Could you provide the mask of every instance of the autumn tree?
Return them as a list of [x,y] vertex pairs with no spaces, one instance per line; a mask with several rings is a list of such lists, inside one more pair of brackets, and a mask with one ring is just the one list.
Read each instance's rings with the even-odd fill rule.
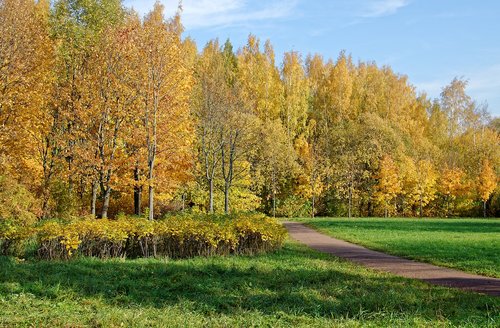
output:
[[351,218],[353,210],[354,200],[359,196],[362,186],[366,184],[372,175],[379,147],[377,143],[365,129],[359,124],[351,122],[347,122],[331,130],[329,134],[331,141],[329,141],[329,148],[327,153],[333,166],[334,180],[333,185],[341,198],[347,201],[348,213],[348,217]]
[[257,129],[258,117],[254,114],[242,95],[242,88],[237,76],[236,58],[229,43],[226,43],[222,52],[225,70],[225,83],[220,88],[223,102],[220,104],[219,111],[223,118],[223,123],[221,126],[220,140],[221,144],[220,150],[221,162],[220,160],[221,173],[224,183],[224,212],[228,215],[230,210],[229,205],[231,187],[236,180],[248,170],[245,164],[248,151],[255,147],[256,143],[254,133]]
[[[446,118],[445,125],[447,135],[446,144],[443,149],[445,152],[445,160],[448,166],[459,166],[462,164],[460,159],[461,149],[460,148],[464,145],[463,140],[460,140],[468,130],[476,124],[479,117],[478,108],[476,104],[466,92],[468,81],[461,79],[455,78],[450,84],[442,89],[439,105],[441,110]],[[470,144],[466,147],[474,146]]]
[[193,97],[194,116],[196,121],[196,126],[198,145],[198,155],[204,178],[207,184],[209,200],[208,209],[210,213],[214,213],[214,185],[221,158],[219,155],[222,148],[221,137],[224,119],[219,108],[223,106],[225,94],[220,89],[226,87],[226,65],[218,41],[213,41],[206,44],[195,68],[196,84]]
[[[410,83],[408,77],[373,62],[354,62],[349,54],[342,52],[333,60],[317,54],[304,57],[295,51],[285,53],[281,65],[276,62],[274,49],[270,41],[263,42],[251,34],[242,48],[235,50],[229,40],[222,44],[213,39],[199,54],[194,40],[182,37],[181,9],[171,18],[166,18],[159,3],[143,18],[125,7],[121,0],[0,0],[0,174],[1,196],[7,204],[0,207],[2,215],[12,217],[65,217],[87,214],[109,217],[120,211],[141,215],[143,206],[149,207],[149,219],[159,216],[159,207],[176,208],[176,197],[182,197],[182,210],[189,206],[227,212],[259,209],[270,214],[293,215],[310,211],[312,215],[375,215],[379,209],[387,215],[469,215],[479,208],[477,197],[481,199],[484,213],[496,186],[496,168],[500,163],[500,138],[497,120],[490,117],[486,103],[478,104],[467,92],[467,79],[457,78],[443,88],[439,99],[431,99]],[[19,198],[32,207],[20,206],[20,213],[8,208],[19,205]],[[142,194],[148,189],[147,205]]]
[[479,195],[483,203],[483,216],[486,217],[486,206],[487,202],[492,194],[496,188],[497,184],[497,176],[494,171],[489,161],[484,159],[480,173],[478,177],[478,189]]
[[[383,208],[385,217],[388,217],[389,212],[391,204],[402,191],[401,180],[399,175],[398,168],[391,156],[385,155],[381,160],[379,164],[379,171],[376,177],[378,181],[376,187],[376,191],[374,195],[377,201]],[[395,206],[393,203],[393,209]]]
[[[163,6],[156,2],[153,10],[146,16],[141,33],[140,44],[140,59],[142,63],[142,73],[140,79],[139,94],[142,110],[142,117],[145,140],[147,172],[149,219],[154,219],[154,206],[155,190],[161,182],[157,167],[161,163],[165,170],[176,167],[176,173],[182,173],[189,165],[189,156],[191,140],[190,136],[191,126],[189,119],[188,103],[191,84],[191,75],[183,60],[181,39],[182,27],[179,14],[168,20],[163,16]],[[188,177],[182,175],[175,177],[182,181]],[[168,183],[164,179],[163,183]],[[174,178],[171,174],[170,178]]]
[[445,204],[445,216],[447,217],[450,213],[451,208],[457,198],[463,193],[464,193],[467,187],[464,180],[465,178],[465,173],[459,168],[446,168],[441,174],[439,178],[438,191],[443,195]]
[[49,3],[44,1],[36,2],[28,0],[9,0],[0,2],[0,161],[8,165],[0,165],[5,171],[22,181],[42,200],[42,217],[48,216],[50,188],[55,172],[55,162],[57,157],[56,134],[57,117],[53,115],[51,95],[54,81],[52,71],[54,60],[53,44],[49,36]]
[[281,115],[282,122],[286,129],[289,140],[294,140],[297,135],[305,132],[308,106],[309,90],[308,81],[302,64],[302,60],[297,52],[285,52],[281,72],[284,89],[284,103]]
[[327,128],[333,127],[337,123],[342,120],[346,120],[355,117],[351,111],[351,98],[353,91],[353,66],[350,57],[341,52],[335,64],[327,65],[325,75],[318,87],[314,102],[315,111],[317,111],[316,120]]
[[[87,147],[85,129],[86,109],[92,105],[93,100],[88,97],[89,87],[95,90],[92,86],[91,70],[95,68],[92,62],[93,55],[101,41],[102,33],[122,22],[125,12],[119,0],[102,1],[96,0],[59,0],[54,3],[51,18],[52,33],[57,45],[56,52],[56,62],[54,68],[56,76],[56,84],[54,92],[54,115],[58,120],[58,129],[62,134],[58,150],[66,165],[62,172],[67,183],[69,194],[73,193],[75,181],[81,173],[79,165],[87,158],[81,158],[81,147]],[[97,97],[95,93],[91,95]],[[89,172],[84,172],[84,176]]]
[[318,143],[318,136],[316,132],[316,123],[314,119],[310,119],[306,128],[306,133],[296,138],[295,147],[297,153],[299,168],[300,166],[299,179],[303,176],[306,181],[302,183],[299,182],[297,187],[298,193],[310,200],[311,206],[311,217],[314,217],[316,213],[316,206],[318,197],[320,196],[325,186],[323,182],[327,165]]
[[[128,160],[124,151],[123,142],[127,132],[127,126],[133,116],[132,108],[136,108],[137,94],[131,82],[133,67],[132,55],[134,47],[134,31],[127,25],[107,29],[94,54],[92,75],[97,82],[95,92],[98,96],[92,106],[94,127],[96,152],[98,161],[98,172],[102,195],[102,204],[101,217],[105,219],[108,215],[111,193],[117,182],[117,170],[124,166]],[[95,190],[91,198],[95,197]]]
[[403,164],[403,194],[407,196],[408,204],[414,208],[418,209],[419,216],[422,217],[424,208],[432,201],[436,198],[436,190],[437,174],[432,163],[428,160],[421,160],[415,161],[412,159],[406,158]]
[[244,174],[247,169],[245,165],[242,165],[246,160],[247,151],[251,148],[255,139],[250,136],[256,129],[254,125],[255,119],[248,112],[244,102],[238,101],[236,90],[230,90],[230,94],[226,96],[229,102],[227,107],[224,107],[223,114],[227,121],[222,131],[222,140],[220,153],[221,159],[220,163],[221,171],[221,175],[224,181],[224,213],[229,214],[230,209],[229,198],[232,185],[240,176]]
[[263,49],[261,51],[260,41],[256,36],[250,34],[246,45],[238,51],[237,57],[238,61],[238,79],[241,86],[241,96],[243,100],[261,120],[273,120],[279,118],[283,102],[283,84],[281,83],[279,71],[276,67],[274,50],[269,40],[265,42]]
[[257,153],[256,168],[258,175],[262,176],[263,180],[263,184],[264,198],[270,198],[271,202],[271,208],[270,212],[274,217],[276,214],[276,210],[278,193],[283,190],[284,185],[290,176],[290,173],[294,171],[296,166],[294,149],[288,139],[287,131],[282,125],[280,120],[260,122],[258,136],[259,140]]
[[448,126],[447,131],[450,138],[454,137],[461,133],[465,132],[470,125],[477,119],[476,105],[469,95],[466,94],[466,89],[468,81],[463,79],[455,78],[449,85],[443,88],[441,95],[441,108],[446,113],[448,120]]

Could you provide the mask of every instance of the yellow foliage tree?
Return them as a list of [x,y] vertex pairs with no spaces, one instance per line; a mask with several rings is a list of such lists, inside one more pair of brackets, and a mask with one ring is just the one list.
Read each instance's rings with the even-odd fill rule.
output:
[[[101,213],[102,218],[107,218],[111,194],[119,182],[118,170],[127,164],[128,159],[123,146],[123,141],[128,132],[128,125],[133,116],[133,109],[137,107],[136,103],[137,95],[134,84],[129,81],[133,78],[134,67],[132,59],[134,52],[134,43],[136,35],[129,25],[108,28],[102,39],[96,46],[92,59],[95,64],[89,75],[95,82],[93,92],[96,96],[89,111],[93,113],[88,123],[94,127],[88,130],[93,132],[95,146],[94,150],[98,164],[97,169],[101,187],[103,201]],[[93,189],[93,200],[95,196],[95,190]]]
[[391,202],[395,200],[397,196],[401,193],[402,189],[402,184],[400,179],[398,167],[390,155],[385,155],[380,162],[380,166],[379,171],[376,177],[378,181],[374,195],[375,200],[383,207],[385,217],[388,217]]
[[189,178],[189,169],[191,162],[191,148],[193,140],[193,131],[189,113],[189,95],[192,87],[191,70],[187,65],[190,59],[183,57],[184,46],[181,41],[182,28],[179,13],[169,20],[165,19],[163,12],[163,6],[157,2],[152,11],[145,17],[139,41],[140,53],[138,65],[141,69],[138,84],[138,88],[142,111],[140,115],[143,125],[144,144],[146,149],[146,163],[148,195],[149,219],[154,219],[154,210],[155,188],[159,193],[160,198],[169,199],[179,183]]
[[273,120],[278,118],[283,104],[283,86],[280,80],[279,72],[275,65],[275,56],[273,48],[270,42],[266,41],[264,45],[264,52],[260,48],[260,41],[255,35],[249,35],[247,45],[242,48],[238,53],[238,78],[241,85],[241,91],[244,102],[249,104],[255,114],[262,120]]
[[0,168],[26,185],[30,191],[35,192],[42,201],[42,217],[46,213],[49,194],[49,182],[52,178],[54,173],[54,152],[53,145],[54,141],[53,124],[54,119],[50,107],[53,82],[51,69],[53,61],[53,44],[49,37],[49,4],[45,1],[36,2],[31,0],[7,0],[0,2]]
[[447,217],[450,213],[450,207],[454,202],[458,196],[459,196],[464,192],[467,187],[464,182],[465,174],[460,168],[446,168],[442,173],[439,179],[438,191],[444,196],[445,200],[445,214]]
[[487,202],[492,194],[496,188],[498,178],[493,169],[489,161],[484,159],[482,166],[478,179],[478,189],[480,197],[483,203],[483,216],[486,217],[486,206]]
[[294,140],[298,134],[305,132],[307,116],[309,89],[308,81],[305,74],[300,55],[296,52],[289,52],[284,55],[282,70],[282,77],[283,81],[285,102],[281,113],[281,117],[283,124],[286,129],[289,140]]
[[436,190],[437,174],[431,161],[427,160],[422,160],[415,162],[414,160],[407,158],[404,163],[403,186],[403,192],[406,196],[412,208],[418,208],[419,217],[422,217],[424,207],[436,198]]

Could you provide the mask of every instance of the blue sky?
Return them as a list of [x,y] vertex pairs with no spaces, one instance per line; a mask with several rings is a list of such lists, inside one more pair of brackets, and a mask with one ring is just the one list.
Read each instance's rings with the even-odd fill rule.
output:
[[[208,40],[218,37],[223,41],[229,37],[236,49],[243,46],[250,32],[263,40],[270,39],[275,49],[278,63],[284,52],[292,50],[300,51],[304,57],[309,53],[320,53],[326,58],[336,58],[342,49],[353,56],[354,60],[373,61],[380,65],[389,65],[397,72],[408,76],[412,84],[432,97],[438,97],[442,87],[449,83],[455,76],[464,77],[469,80],[469,94],[480,103],[488,102],[490,113],[500,117],[500,1],[494,0],[288,0],[183,0],[183,21],[188,35],[195,39],[200,50]],[[144,14],[153,6],[155,0],[125,0],[125,4]],[[169,15],[174,13],[177,7],[177,0],[162,0]]]

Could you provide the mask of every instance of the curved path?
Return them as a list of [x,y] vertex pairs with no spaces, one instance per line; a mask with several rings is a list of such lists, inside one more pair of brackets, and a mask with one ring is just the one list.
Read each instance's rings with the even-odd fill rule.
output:
[[293,222],[283,222],[292,238],[316,250],[338,256],[374,269],[389,272],[396,275],[408,278],[418,279],[432,284],[462,289],[496,296],[500,296],[500,279],[492,278],[470,274],[460,271],[436,266],[429,264],[414,261],[367,249],[361,246],[330,237],[316,231],[299,223]]

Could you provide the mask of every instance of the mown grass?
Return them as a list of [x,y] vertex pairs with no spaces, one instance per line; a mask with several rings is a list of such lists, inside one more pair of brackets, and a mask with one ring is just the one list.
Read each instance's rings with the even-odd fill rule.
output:
[[383,251],[391,254],[480,274],[500,278],[500,219],[440,219],[378,218],[356,218],[352,219],[338,218],[316,218],[314,219],[297,219],[297,220],[331,236],[362,245],[372,249]]
[[110,259],[78,258],[66,262],[22,260],[10,257],[0,257],[0,326],[73,327],[85,326],[104,327],[122,326],[133,327],[152,326],[156,327],[257,326],[282,327],[299,326],[310,327],[345,326],[486,326],[495,327],[500,324],[500,298],[492,297],[434,286],[369,270],[288,241],[283,249],[274,253],[256,256],[240,256],[186,259],[182,260],[152,259]]

